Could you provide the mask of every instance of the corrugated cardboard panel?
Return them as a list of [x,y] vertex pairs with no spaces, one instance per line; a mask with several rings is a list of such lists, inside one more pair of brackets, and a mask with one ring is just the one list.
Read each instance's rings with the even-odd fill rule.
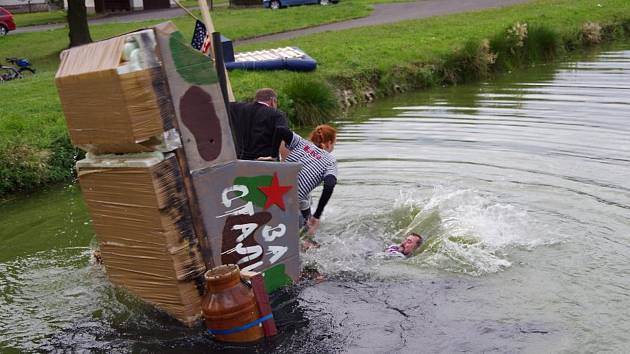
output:
[[84,45],[65,50],[60,55],[61,60],[59,68],[56,74],[56,78],[66,77],[107,70],[114,69],[119,66],[123,47],[125,40],[125,36],[120,36],[113,38]]
[[[124,74],[120,75],[120,79],[121,91],[125,93],[124,96],[126,102],[127,112],[130,119],[135,142],[143,141],[173,127],[171,122],[174,117],[167,91],[163,88],[165,79],[160,68],[153,68]],[[159,93],[161,98],[156,91],[156,86],[162,86]]]
[[[158,55],[155,51],[155,41],[142,49],[143,57],[146,57],[147,68],[120,71],[122,48],[126,38],[135,34],[128,34],[116,38],[70,49],[63,52],[61,62],[55,79],[68,127],[73,144],[90,147],[100,152],[120,152],[129,147],[131,152],[146,151],[146,147],[133,146],[173,128],[174,113],[166,79],[158,61]],[[150,42],[153,31],[144,31],[138,37]]]
[[151,166],[137,168],[121,167],[115,168],[82,166],[79,170],[79,178],[83,194],[91,214],[101,250],[101,254],[109,279],[115,284],[123,287],[142,299],[159,307],[190,326],[200,314],[200,305],[204,289],[203,275],[205,266],[193,228],[181,174],[175,156],[171,157]]
[[114,143],[118,142],[135,143],[127,110],[126,102],[115,70],[107,70],[69,77],[56,79],[56,82],[70,135],[72,142],[76,145],[85,144]]

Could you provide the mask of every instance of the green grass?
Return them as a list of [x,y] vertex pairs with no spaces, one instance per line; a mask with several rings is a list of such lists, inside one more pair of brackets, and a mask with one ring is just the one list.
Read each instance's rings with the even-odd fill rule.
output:
[[66,22],[66,15],[65,11],[53,11],[51,12],[44,12],[24,13],[14,14],[14,18],[17,28],[22,27],[35,25],[42,24]]
[[[478,79],[492,73],[529,64],[534,61],[551,60],[558,54],[584,45],[580,30],[586,21],[602,24],[605,39],[610,40],[630,32],[630,3],[626,0],[539,0],[532,3],[483,11],[408,21],[400,23],[316,34],[277,42],[252,44],[237,48],[241,51],[292,45],[300,47],[319,61],[317,71],[310,73],[233,71],[229,75],[237,99],[249,98],[258,87],[274,87],[280,92],[280,106],[290,113],[295,125],[325,121],[338,111],[333,98],[338,90],[348,90],[361,102],[364,91],[374,91],[377,96],[390,94],[396,91],[429,87],[439,84],[451,84]],[[66,177],[68,163],[63,158],[74,154],[67,141],[65,126],[53,81],[53,73],[58,63],[58,54],[68,41],[64,29],[46,32],[17,34],[0,39],[0,56],[29,56],[41,73],[35,78],[12,82],[0,86],[4,103],[0,107],[0,176],[1,180],[0,195],[13,190],[23,190]],[[232,39],[260,35],[368,13],[371,0],[343,1],[339,5],[324,7],[305,6],[273,11],[262,9],[231,10],[223,9],[212,12],[216,28]],[[142,23],[101,25],[91,27],[93,39],[98,40],[160,22],[151,21]],[[506,36],[506,30],[517,22],[528,22],[529,36],[522,47],[515,47]],[[186,18],[176,18],[174,22],[189,37],[194,23]],[[495,64],[487,58],[489,50],[498,55]],[[482,45],[484,38],[488,44],[485,49]]]
[[72,176],[72,162],[75,152],[70,145],[56,90],[52,82],[54,74],[47,71],[36,78],[13,81],[6,84],[0,84],[0,88],[3,98],[0,110],[0,192],[11,190],[31,190],[43,184],[65,180]]
[[[213,21],[216,29],[220,30],[225,36],[232,39],[247,38],[326,23],[335,22],[368,15],[370,11],[370,6],[364,3],[348,3],[324,7],[316,7],[314,12],[312,6],[293,7],[279,11],[271,11],[267,9],[218,9],[212,13]],[[0,39],[0,58],[11,56],[22,56],[29,57],[38,69],[46,71],[56,70],[58,63],[58,54],[68,45],[67,29],[57,29],[52,31],[12,34]],[[149,21],[130,23],[114,23],[89,26],[94,41],[108,38],[140,28],[149,27],[165,20],[153,20]],[[194,20],[188,16],[171,19],[188,39],[191,35],[194,27]]]
[[[630,18],[630,3],[624,0],[613,0],[593,2],[586,0],[541,0],[525,4],[489,10],[407,21],[391,24],[315,34],[290,40],[252,44],[239,47],[240,51],[292,45],[298,46],[318,60],[318,71],[308,76],[326,81],[338,88],[353,90],[360,101],[363,91],[375,88],[382,94],[391,93],[394,86],[410,89],[429,87],[439,83],[453,83],[453,78],[460,82],[479,77],[484,73],[473,72],[461,73],[465,77],[443,77],[451,64],[462,65],[455,58],[473,44],[478,46],[482,39],[493,39],[504,35],[508,27],[519,21],[529,23],[533,36],[545,42],[546,53],[530,54],[526,60],[540,59],[576,45],[582,24],[588,21],[599,22],[603,24],[616,23],[612,28],[621,28],[621,22]],[[294,74],[287,72],[261,72],[255,73],[233,72],[230,76],[237,96],[249,95],[254,87],[265,86],[281,88],[294,79]],[[500,53],[497,61],[502,63],[503,67],[483,67],[492,72],[520,65],[513,56],[506,61],[506,53]],[[529,41],[533,47],[539,44]],[[555,48],[556,42],[561,48]]]
[[[329,77],[333,76],[350,77],[369,75],[371,71],[387,71],[394,67],[410,63],[430,63],[464,46],[467,41],[493,37],[517,21],[543,25],[561,34],[576,34],[581,25],[586,21],[611,22],[617,19],[630,18],[630,3],[624,0],[599,1],[603,6],[598,8],[596,2],[585,0],[545,0],[505,8],[401,22],[393,24],[322,33],[288,40],[242,46],[238,50],[253,50],[269,47],[297,45],[319,61],[318,75]],[[274,82],[283,82],[288,73],[263,73],[259,80],[270,80]]]
[[[58,55],[68,44],[67,29],[59,29],[45,32],[13,34],[0,39],[0,58],[11,56],[30,58],[38,72],[35,77],[3,83],[0,87],[3,102],[0,106],[0,195],[17,190],[33,190],[44,184],[66,180],[72,175],[72,156],[78,152],[70,146],[57,92],[54,83],[54,74],[59,63]],[[364,16],[370,13],[370,6],[361,2],[348,2],[339,6],[317,7],[297,7],[275,11],[264,9],[234,9],[220,8],[212,13],[215,26],[227,36],[234,39],[261,35]],[[162,20],[144,22],[103,24],[91,27],[92,39],[98,40],[107,38],[162,22]],[[188,16],[172,19],[186,37],[190,38],[195,22]],[[35,14],[29,14],[33,19]]]
[[[198,7],[198,0],[180,0],[179,2],[184,6],[188,8],[197,7]],[[216,7],[225,7],[229,6],[229,0],[213,0],[213,6]],[[210,6],[210,1],[207,1],[209,8]]]
[[[44,12],[24,13],[14,14],[14,19],[18,28],[23,27],[37,25],[59,23],[66,23],[66,12],[61,10],[58,11]],[[93,17],[97,15],[90,15],[87,17]]]

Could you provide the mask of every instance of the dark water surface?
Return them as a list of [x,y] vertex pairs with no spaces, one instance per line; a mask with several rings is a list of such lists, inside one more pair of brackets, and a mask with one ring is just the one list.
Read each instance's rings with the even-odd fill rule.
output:
[[[630,125],[630,43],[560,64],[509,74],[491,82],[403,95],[357,110],[354,122],[341,126],[335,154],[339,160],[340,182],[326,211],[318,239],[323,246],[304,255],[304,262],[315,263],[330,279],[320,284],[303,283],[274,296],[273,307],[281,333],[272,343],[247,349],[215,345],[200,328],[186,329],[164,315],[111,287],[100,269],[89,259],[95,238],[77,186],[67,186],[0,205],[0,351],[174,352],[393,353],[451,353],[455,352],[542,353],[630,352]],[[411,228],[429,238],[421,253],[407,260],[384,259],[378,252]]]

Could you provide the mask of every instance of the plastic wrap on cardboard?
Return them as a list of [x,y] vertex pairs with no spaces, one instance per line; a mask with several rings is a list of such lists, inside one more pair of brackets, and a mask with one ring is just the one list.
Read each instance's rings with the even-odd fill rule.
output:
[[180,132],[189,169],[193,171],[225,163],[236,159],[236,154],[226,106],[220,87],[217,73],[213,63],[210,59],[188,45],[188,43],[172,23],[168,22],[154,27],[164,71],[169,83],[169,88],[177,121],[177,126]]
[[237,264],[244,271],[263,272],[267,289],[272,291],[298,279],[300,272],[298,234],[299,210],[297,194],[297,175],[300,169],[301,164],[236,160],[227,164],[194,172],[192,177],[202,218],[209,238],[201,241],[202,249],[208,266],[223,264]]
[[205,267],[199,245],[192,226],[191,215],[178,164],[174,155],[163,157],[161,153],[152,153],[143,155],[119,157],[109,162],[104,158],[91,156],[85,161],[77,162],[80,185],[90,211],[107,274],[112,283],[123,287],[140,298],[162,309],[187,325],[191,325],[198,319],[204,287],[203,275]]
[[78,147],[90,154],[99,155],[137,153],[160,152],[164,153],[173,151],[182,147],[181,139],[176,129],[171,129],[164,132],[160,135],[157,135],[148,140],[137,144],[93,144],[79,145]]
[[[173,128],[173,120],[174,114],[167,83],[162,70],[156,50],[155,37],[152,30],[146,30],[66,50],[61,55],[61,62],[55,79],[73,145],[86,146],[102,145],[97,149],[101,152],[133,152],[148,151],[147,145],[137,146]],[[137,44],[133,61],[124,60],[125,48],[132,43]]]

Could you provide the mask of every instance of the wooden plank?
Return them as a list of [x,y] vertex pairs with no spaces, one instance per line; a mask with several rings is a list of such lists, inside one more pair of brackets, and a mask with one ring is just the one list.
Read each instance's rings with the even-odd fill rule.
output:
[[[265,289],[264,282],[262,275],[259,273],[250,278],[250,280],[254,294],[255,295],[261,317],[265,316],[272,313],[272,309],[270,304],[268,295]],[[264,333],[266,337],[271,337],[277,335],[277,328],[273,316],[271,319],[267,320],[262,323]]]
[[[211,18],[209,9],[206,0],[198,0],[198,2],[202,16],[203,21],[206,26],[207,35],[211,36],[211,34],[215,32],[214,24]],[[228,98],[230,102],[234,102],[235,99],[227,71],[224,67],[226,81],[227,79],[227,83]],[[214,59],[214,45],[216,44],[211,41],[211,47],[209,51],[209,55]],[[222,45],[219,42],[218,45]]]

